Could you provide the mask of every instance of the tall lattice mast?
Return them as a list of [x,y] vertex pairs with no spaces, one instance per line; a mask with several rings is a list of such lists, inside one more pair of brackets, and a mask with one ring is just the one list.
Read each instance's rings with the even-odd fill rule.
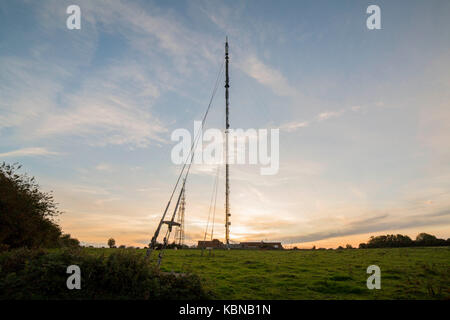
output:
[[225,221],[226,235],[225,233],[226,239],[225,238],[227,247],[229,247],[229,228],[231,223],[230,220],[231,213],[230,215],[229,196],[230,192],[229,179],[229,173],[228,152],[229,154],[228,145],[229,118],[229,72],[228,74],[229,67],[228,44],[228,40],[226,37],[225,50],[225,69],[226,73],[225,86],[225,91],[226,113],[226,127],[225,131],[226,137],[225,160],[226,171],[225,202],[225,215],[226,213]]
[[175,239],[175,243],[179,245],[180,246],[184,245],[185,234],[184,227],[185,206],[186,205],[185,194],[185,183],[184,181],[183,186],[182,193],[179,207],[177,221],[179,224],[178,228],[176,230]]

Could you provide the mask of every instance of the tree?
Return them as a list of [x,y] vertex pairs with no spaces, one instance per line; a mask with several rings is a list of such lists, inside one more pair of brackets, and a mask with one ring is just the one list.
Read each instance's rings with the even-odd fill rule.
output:
[[60,237],[59,242],[60,247],[70,247],[74,248],[75,247],[79,247],[80,242],[79,241],[78,239],[72,238],[71,238],[70,234],[65,234]]
[[433,241],[437,239],[436,236],[425,233],[421,233],[416,236],[416,241],[428,241],[426,240],[431,241],[429,240]]
[[437,240],[437,238],[433,235],[432,235],[425,233],[421,233],[417,235],[416,240],[417,245],[429,246],[430,245],[436,244]]
[[114,247],[116,242],[115,241],[113,238],[110,238],[107,243],[110,248],[113,248]]
[[353,249],[353,248],[351,244],[346,244],[346,249]]
[[55,203],[52,194],[40,191],[40,186],[36,183],[34,177],[30,177],[26,174],[19,174],[18,170],[22,167],[17,164],[10,165],[3,162],[0,167],[0,243],[11,248],[24,247],[34,248],[35,247],[57,247],[61,232],[60,227],[54,222],[54,218],[60,214]]
[[374,248],[395,247],[406,247],[411,246],[413,245],[413,241],[408,236],[399,234],[396,235],[390,234],[387,235],[377,236],[376,237],[372,236],[368,242],[366,246],[368,248]]

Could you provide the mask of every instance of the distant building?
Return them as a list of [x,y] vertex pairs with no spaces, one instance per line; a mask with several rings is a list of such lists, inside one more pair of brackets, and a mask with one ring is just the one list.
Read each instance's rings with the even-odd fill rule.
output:
[[262,242],[242,242],[240,243],[240,247],[243,249],[284,249],[281,243],[282,242],[266,242],[260,241]]
[[[259,242],[242,242],[239,244],[230,244],[228,247],[231,249],[271,249],[280,250],[284,249],[281,242],[267,242],[261,241]],[[226,245],[217,239],[210,240],[204,241],[198,241],[197,248],[203,249],[208,248],[213,248],[226,249],[227,247]]]
[[214,239],[210,241],[198,241],[198,248],[223,248],[225,247],[223,243],[217,239]]

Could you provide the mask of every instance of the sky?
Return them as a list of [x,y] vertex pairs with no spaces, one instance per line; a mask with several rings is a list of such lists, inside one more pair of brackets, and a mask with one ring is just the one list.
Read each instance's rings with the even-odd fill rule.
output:
[[[180,1],[17,1],[0,1],[0,162],[23,164],[22,171],[34,176],[45,191],[52,191],[62,213],[58,220],[64,231],[86,244],[104,245],[111,236],[120,244],[143,247],[149,243],[181,169],[171,161],[171,133],[180,127],[193,132],[194,120],[200,120],[208,104],[216,77],[223,61],[225,36],[230,40],[230,122],[232,128],[280,128],[280,168],[276,175],[261,175],[259,165],[230,165],[231,239],[236,242],[247,240],[282,241],[286,246],[327,247],[365,242],[373,235],[400,233],[414,237],[422,231],[444,238],[450,238],[450,1]],[[214,179],[215,167],[194,165],[186,186],[186,242],[191,245],[204,237]],[[224,128],[224,88],[221,84],[212,104],[206,128]],[[215,238],[224,240],[224,181],[221,169],[214,234]],[[366,28],[367,6],[377,4],[381,10],[381,31]],[[66,8],[74,3],[81,8],[81,30],[68,30]]]

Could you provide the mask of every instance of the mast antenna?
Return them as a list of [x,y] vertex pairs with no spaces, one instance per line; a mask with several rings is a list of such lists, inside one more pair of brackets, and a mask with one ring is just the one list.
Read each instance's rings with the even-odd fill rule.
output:
[[[190,171],[191,166],[193,162],[196,147],[197,147],[202,131],[200,131],[192,142],[190,151],[188,156],[184,162],[174,187],[173,188],[167,204],[157,227],[148,247],[146,255],[148,260],[151,256],[152,252],[158,245],[157,240],[163,225],[167,223],[167,231],[166,231],[161,249],[158,255],[157,267],[160,266],[163,256],[163,250],[167,247],[173,227],[178,227],[182,230],[181,235],[181,242],[184,238],[184,219],[180,219],[180,222],[176,222],[175,218],[181,203],[182,211],[183,213],[185,209],[185,183]],[[219,81],[223,73],[223,67],[224,63],[222,63],[216,80],[214,86],[212,94],[205,112],[202,119],[202,128],[203,128],[219,85]],[[168,211],[177,189],[183,177],[183,182],[172,216],[170,220],[165,220]]]
[[182,194],[180,204],[178,211],[178,221],[176,221],[180,224],[179,226],[176,230],[175,237],[175,242],[182,248],[184,244],[185,235],[184,226],[185,208],[186,204],[185,195],[185,181],[184,179],[182,190]]
[[228,161],[229,155],[228,145],[229,121],[229,66],[228,43],[228,37],[226,37],[225,50],[225,71],[226,75],[225,82],[225,93],[226,115],[226,124],[225,133],[226,137],[225,156],[226,178],[225,185],[226,183],[225,190],[225,224],[226,232],[225,236],[226,244],[227,248],[229,248],[229,228],[231,224],[230,219],[231,214],[230,213],[230,209],[229,196],[230,192],[229,177],[229,165]]

